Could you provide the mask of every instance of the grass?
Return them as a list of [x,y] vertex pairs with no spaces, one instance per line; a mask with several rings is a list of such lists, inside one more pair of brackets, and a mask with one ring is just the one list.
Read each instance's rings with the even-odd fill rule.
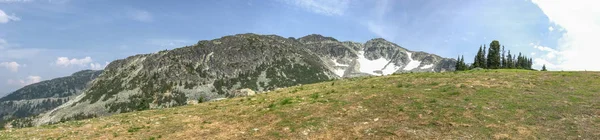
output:
[[421,73],[399,74],[390,76],[353,78],[286,88],[254,96],[173,108],[135,112],[39,127],[0,131],[0,139],[167,139],[171,138],[194,139],[198,138],[209,139],[600,139],[600,72],[541,72],[517,70],[483,70],[451,73]]

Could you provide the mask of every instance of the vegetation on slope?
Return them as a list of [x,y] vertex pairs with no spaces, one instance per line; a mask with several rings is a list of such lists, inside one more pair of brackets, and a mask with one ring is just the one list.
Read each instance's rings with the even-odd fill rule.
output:
[[0,131],[0,139],[32,139],[36,138],[53,139],[160,139],[177,138],[230,139],[255,139],[305,138],[318,139],[365,138],[379,139],[384,138],[409,139],[543,139],[600,139],[600,90],[600,72],[543,72],[520,70],[480,70],[449,73],[424,73],[404,74],[381,77],[368,77],[348,79],[291,87],[249,97],[236,98],[181,107],[125,113],[111,116],[30,128]]
[[14,127],[28,127],[33,125],[31,122],[34,116],[55,108],[68,101],[72,97],[78,95],[86,88],[88,83],[97,77],[103,72],[100,70],[82,70],[69,76],[52,79],[29,85],[15,91],[4,97],[0,98],[0,125],[2,130],[5,127],[2,127],[8,123]]

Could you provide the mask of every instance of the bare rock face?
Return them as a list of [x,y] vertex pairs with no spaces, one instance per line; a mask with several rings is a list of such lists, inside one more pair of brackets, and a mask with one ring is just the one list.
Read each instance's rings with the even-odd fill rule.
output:
[[381,38],[372,39],[363,44],[354,42],[340,42],[329,37],[325,37],[318,35],[310,35],[298,39],[307,48],[320,57],[328,67],[330,71],[334,72],[339,77],[350,77],[374,75],[387,75],[395,73],[410,72],[435,72],[454,71],[454,65],[457,60],[441,57],[437,55],[428,53],[411,51],[393,43]]
[[232,91],[232,95],[235,97],[239,97],[252,96],[256,94],[256,92],[251,89],[245,88],[243,89],[241,89]]
[[404,72],[433,72],[452,71],[456,61],[427,53],[410,51],[395,44],[382,39],[373,39],[363,44],[349,41],[341,42],[333,38],[314,34],[297,39],[272,35],[238,34],[217,39],[200,41],[195,45],[149,54],[136,55],[124,59],[111,62],[104,71],[102,75],[91,82],[89,87],[80,95],[66,103],[42,115],[36,120],[37,125],[73,119],[79,119],[92,116],[99,116],[141,110],[178,106],[187,104],[191,100],[200,100],[209,101],[228,97],[249,96],[258,93],[301,84],[307,84],[347,77],[378,75],[385,75]]

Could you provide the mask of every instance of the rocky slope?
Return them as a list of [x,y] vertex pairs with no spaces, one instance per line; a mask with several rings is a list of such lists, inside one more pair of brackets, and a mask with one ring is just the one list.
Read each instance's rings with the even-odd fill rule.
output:
[[93,81],[88,89],[74,99],[42,115],[36,122],[42,124],[74,119],[78,119],[110,114],[183,105],[195,101],[205,101],[218,98],[235,96],[235,92],[240,89],[248,88],[258,92],[262,92],[295,85],[312,83],[345,77],[351,77],[373,75],[385,75],[402,72],[430,72],[453,71],[455,60],[443,58],[436,55],[410,51],[395,44],[382,39],[373,39],[364,44],[353,42],[340,42],[333,38],[319,35],[310,35],[298,39],[288,38],[272,35],[238,34],[217,39],[201,41],[194,45],[171,50],[162,51],[157,53],[132,56],[125,59],[114,61],[107,66],[103,75]]
[[57,107],[66,102],[71,98],[80,94],[86,87],[88,83],[100,75],[102,71],[85,70],[83,71],[77,72],[69,76],[48,80],[26,86],[0,99],[0,124],[4,124],[13,120],[18,120],[12,125],[15,127],[26,126],[31,125],[24,118],[37,115]]

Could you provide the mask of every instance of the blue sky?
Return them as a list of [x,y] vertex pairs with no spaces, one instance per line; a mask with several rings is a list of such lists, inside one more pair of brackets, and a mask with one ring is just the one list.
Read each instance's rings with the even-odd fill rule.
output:
[[[534,67],[539,68],[544,63],[552,70],[600,70],[600,66],[590,66],[587,62],[596,58],[590,52],[597,49],[591,45],[595,37],[590,33],[600,30],[600,13],[593,7],[594,1],[579,0],[565,1],[541,0],[364,0],[210,0],[197,1],[121,0],[0,0],[0,93],[7,93],[31,83],[69,75],[74,72],[85,69],[103,69],[105,65],[114,60],[137,54],[148,53],[195,44],[197,41],[218,38],[223,36],[242,33],[275,34],[286,37],[300,37],[310,34],[320,34],[346,41],[364,42],[373,38],[381,37],[398,44],[410,50],[423,51],[454,58],[458,55],[464,55],[468,61],[472,59],[475,52],[481,44],[487,44],[495,39],[513,52],[521,52],[534,58]],[[574,63],[585,59],[587,63]],[[591,55],[587,56],[577,55],[582,53]]]

